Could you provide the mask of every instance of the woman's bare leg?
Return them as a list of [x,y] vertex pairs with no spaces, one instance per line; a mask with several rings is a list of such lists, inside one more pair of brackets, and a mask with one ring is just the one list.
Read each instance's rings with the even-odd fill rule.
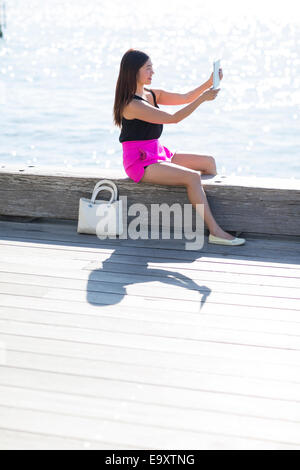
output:
[[199,171],[201,171],[201,174],[210,175],[216,175],[217,173],[216,163],[214,157],[210,156],[190,153],[180,153],[176,152],[172,158],[171,162],[184,167]]
[[196,204],[204,204],[204,220],[211,234],[222,238],[233,239],[233,236],[221,229],[215,220],[212,214],[204,191],[201,182],[200,173],[194,170],[185,168],[170,162],[161,162],[159,163],[152,164],[145,169],[145,173],[140,182],[167,185],[179,185],[186,186],[189,200],[193,207],[197,210]]

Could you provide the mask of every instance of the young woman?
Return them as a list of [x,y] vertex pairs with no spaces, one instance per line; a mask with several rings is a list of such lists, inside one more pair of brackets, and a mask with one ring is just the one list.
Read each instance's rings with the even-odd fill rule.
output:
[[[237,238],[226,232],[217,224],[210,210],[206,196],[201,183],[201,177],[199,173],[217,175],[215,160],[212,156],[198,155],[190,153],[174,153],[160,143],[159,138],[162,134],[163,124],[172,124],[180,122],[192,113],[202,102],[214,100],[219,93],[219,89],[212,89],[213,73],[208,81],[194,90],[183,94],[167,92],[163,90],[145,88],[150,84],[154,73],[152,61],[148,55],[138,50],[129,49],[122,58],[116,87],[114,107],[114,123],[122,129],[119,139],[123,147],[123,162],[126,173],[133,181],[166,185],[182,185],[186,187],[189,200],[196,210],[196,204],[204,204],[204,219],[209,231],[209,243],[232,245],[241,245],[245,243],[245,239]],[[160,110],[158,104],[166,105],[175,105],[188,104],[173,114]],[[222,69],[219,73],[222,80]]]

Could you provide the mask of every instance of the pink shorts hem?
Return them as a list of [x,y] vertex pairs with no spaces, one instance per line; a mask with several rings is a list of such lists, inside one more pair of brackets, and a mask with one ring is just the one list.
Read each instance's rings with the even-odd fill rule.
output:
[[170,162],[175,153],[171,152],[167,147],[161,145],[158,139],[151,139],[153,140],[133,141],[122,142],[123,150],[123,163],[126,174],[135,182],[138,183],[142,178],[144,174],[144,167],[160,161],[166,161]]

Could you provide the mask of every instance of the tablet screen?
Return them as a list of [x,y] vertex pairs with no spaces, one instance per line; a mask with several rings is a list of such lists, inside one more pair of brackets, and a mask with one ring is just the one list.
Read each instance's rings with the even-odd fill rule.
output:
[[219,87],[220,82],[219,73],[220,63],[220,59],[213,63],[213,88],[215,89]]

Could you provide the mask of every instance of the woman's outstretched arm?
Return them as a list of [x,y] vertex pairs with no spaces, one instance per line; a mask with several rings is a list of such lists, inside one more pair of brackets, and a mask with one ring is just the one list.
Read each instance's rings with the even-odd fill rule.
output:
[[186,103],[189,103],[193,101],[205,91],[211,87],[212,85],[211,83],[210,85],[210,80],[207,80],[207,81],[198,87],[193,90],[186,93]]
[[[204,83],[195,89],[191,91],[186,93],[187,99],[186,103],[189,103],[193,101],[205,91],[213,86],[213,73],[211,73],[210,78]],[[219,70],[219,75],[221,81],[223,77],[223,73],[221,67]]]
[[163,105],[178,105],[187,104],[193,101],[205,91],[213,85],[209,85],[210,81],[209,80],[203,84],[195,89],[189,92],[182,93],[170,92],[160,89],[151,89],[155,94],[157,99],[157,103]]
[[[186,104],[190,103],[194,101],[207,90],[213,86],[213,72],[207,81],[198,87],[188,92],[184,93],[174,93],[159,89],[152,90],[156,95],[158,104],[167,105],[177,105]],[[220,67],[219,71],[220,81],[223,77],[222,69]]]
[[210,101],[215,99],[220,89],[208,89],[191,103],[188,104],[173,114],[163,111],[153,106],[149,103],[144,101],[138,100],[133,99],[127,106],[126,112],[127,114],[127,119],[137,119],[157,124],[177,123],[184,119],[188,116],[201,104],[206,101]]

